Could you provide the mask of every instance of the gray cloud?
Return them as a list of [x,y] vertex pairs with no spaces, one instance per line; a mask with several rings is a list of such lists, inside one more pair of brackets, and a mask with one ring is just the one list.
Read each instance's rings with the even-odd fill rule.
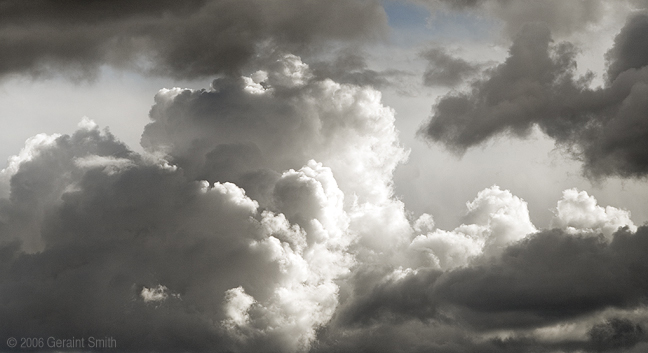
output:
[[378,353],[399,352],[480,353],[502,353],[539,352],[543,353],[566,352],[592,352],[587,343],[576,341],[562,342],[558,343],[541,341],[527,337],[484,339],[477,338],[453,325],[445,325],[441,323],[423,323],[419,321],[408,321],[391,324],[384,322],[378,325],[368,327],[363,330],[349,330],[341,332],[336,332],[339,336],[332,338],[332,342],[326,341],[321,342],[319,346],[314,348],[312,352],[374,352]]
[[[217,343],[223,345],[222,333],[215,332],[203,316],[183,314],[191,306],[198,306],[199,310],[218,311],[218,301],[211,304],[210,296],[199,288],[227,289],[227,281],[216,273],[236,271],[242,239],[225,240],[228,234],[235,234],[233,222],[217,215],[220,231],[210,233],[216,223],[199,226],[183,221],[176,207],[183,204],[188,215],[200,207],[200,185],[187,183],[181,174],[144,161],[130,152],[110,135],[101,135],[98,130],[81,130],[71,136],[61,136],[31,161],[24,162],[12,181],[11,201],[2,208],[3,226],[0,232],[3,240],[2,291],[3,300],[1,329],[4,336],[65,337],[114,336],[121,348],[174,351],[182,347],[200,350]],[[143,286],[154,287],[161,281],[174,291],[182,293],[182,300],[172,299],[158,307],[145,304],[138,295]],[[122,171],[110,171],[107,166],[79,167],[73,162],[79,158],[120,155],[132,163]],[[31,254],[21,251],[20,241],[26,237],[11,231],[16,226],[35,233],[33,237],[41,242],[41,252]],[[228,216],[242,221],[248,217],[242,207]],[[210,274],[200,267],[206,265],[218,270]],[[27,201],[34,203],[28,211],[20,206]],[[192,278],[181,275],[186,269],[194,274]],[[227,204],[226,197],[221,197],[221,211]],[[234,262],[226,266],[221,262],[225,259]],[[51,200],[44,205],[45,194]],[[35,175],[42,175],[39,179],[28,178]],[[219,208],[217,200],[211,207]],[[27,220],[35,227],[25,226]]]
[[592,76],[577,77],[575,73],[577,50],[569,43],[553,43],[548,29],[541,25],[528,25],[518,35],[510,49],[510,54],[506,61],[493,69],[485,79],[473,83],[469,92],[444,96],[436,106],[430,122],[420,130],[422,134],[433,141],[438,141],[459,154],[496,136],[506,134],[524,137],[537,125],[560,146],[584,163],[584,173],[593,177],[616,175],[624,177],[644,177],[648,171],[648,157],[645,143],[648,132],[646,125],[645,84],[648,74],[640,56],[633,56],[634,51],[628,49],[628,40],[640,40],[645,32],[641,24],[646,20],[643,14],[631,19],[619,35],[609,57],[611,61],[610,82],[606,87],[591,90],[588,85]]
[[609,245],[594,237],[569,236],[557,230],[543,232],[507,249],[497,262],[488,266],[463,269],[450,273],[435,284],[437,293],[449,303],[460,308],[462,317],[476,327],[484,329],[532,326],[540,326],[594,312],[611,306],[625,308],[638,306],[645,300],[648,288],[641,278],[648,264],[642,259],[648,245],[648,228],[640,227],[635,235],[621,230]]
[[[460,261],[464,265],[448,271],[434,267],[433,261],[412,256],[413,230],[401,204],[393,200],[388,187],[393,166],[405,156],[393,128],[393,112],[382,106],[373,89],[314,79],[298,57],[287,56],[266,71],[239,79],[218,79],[210,90],[160,90],[142,141],[156,156],[135,154],[111,135],[86,120],[75,134],[55,136],[28,143],[29,150],[10,166],[9,196],[0,200],[0,332],[6,336],[114,336],[124,351],[293,351],[387,352],[391,351],[510,352],[597,351],[620,346],[640,350],[645,336],[622,325],[601,326],[605,321],[590,317],[606,309],[639,310],[648,290],[643,276],[648,267],[643,255],[648,249],[648,228],[640,227],[635,235],[624,229],[609,237],[549,230],[522,239],[530,226],[525,202],[496,187],[488,188],[469,204],[468,224],[455,229],[479,245],[481,237],[515,238],[495,253]],[[606,214],[620,216],[626,213],[610,207],[588,223],[576,224],[574,218],[592,208],[598,213],[595,200],[574,190],[566,194],[557,214],[566,227],[605,229]],[[583,319],[590,336],[547,341],[532,333],[532,329]],[[434,233],[432,218],[425,217],[413,223],[416,231]],[[423,242],[422,246],[440,257],[445,244]],[[621,313],[616,316],[642,328],[645,322]],[[513,330],[509,337],[488,335],[494,330]],[[312,154],[326,164],[306,160]],[[612,225],[632,223],[618,219]],[[246,189],[227,182],[231,178]]]
[[353,300],[346,306],[341,307],[335,322],[337,325],[353,327],[365,327],[373,325],[380,325],[386,323],[396,323],[406,321],[412,317],[422,321],[443,318],[438,311],[439,301],[433,290],[433,285],[443,273],[438,270],[424,271],[420,274],[406,276],[402,278],[384,280],[389,277],[389,273],[385,267],[379,270],[374,269],[358,271],[354,282],[364,284],[361,286],[357,286],[353,294]]
[[617,338],[626,339],[620,344],[614,345],[603,343],[597,339],[562,341],[564,342],[548,342],[528,337],[520,337],[485,339],[478,339],[452,326],[436,323],[425,324],[418,321],[412,321],[392,325],[385,323],[371,327],[365,330],[347,331],[330,346],[326,341],[311,351],[316,352],[325,352],[333,350],[337,352],[407,352],[474,353],[518,353],[523,352],[546,353],[564,352],[585,353],[608,352],[630,352],[635,353],[643,352],[648,346],[645,341],[633,334],[617,334]]
[[[648,266],[642,255],[648,248],[648,228],[640,227],[636,234],[621,229],[609,244],[596,237],[586,237],[566,234],[560,230],[544,231],[507,248],[501,256],[485,264],[467,267],[442,273],[436,270],[423,270],[384,282],[366,293],[348,315],[346,322],[366,322],[373,315],[390,312],[394,315],[441,320],[445,316],[467,323],[476,329],[481,330],[539,327],[597,312],[609,307],[632,308],[640,306],[645,300],[648,289],[642,277]],[[422,308],[418,313],[406,308]]]
[[363,54],[358,52],[357,48],[352,49],[348,48],[339,51],[335,57],[329,61],[321,61],[310,64],[310,66],[314,76],[319,79],[323,79],[330,78],[337,82],[373,87],[377,89],[398,85],[398,78],[404,76],[412,74],[403,71],[395,70],[390,70],[378,71],[370,69]]
[[[25,148],[0,175],[0,298],[0,331],[4,337],[114,337],[124,351],[307,351],[316,338],[316,329],[328,322],[336,309],[343,280],[357,260],[359,242],[374,246],[366,252],[383,251],[399,241],[394,230],[410,229],[401,204],[392,198],[390,180],[394,168],[408,153],[399,145],[392,110],[380,104],[380,93],[370,88],[317,79],[299,57],[286,54],[250,76],[220,78],[207,90],[162,89],[158,94],[142,142],[150,154],[137,154],[86,118],[73,135],[40,135],[28,141]],[[387,239],[371,245],[379,236]]]
[[[487,79],[475,82],[470,92],[461,94],[450,94],[442,98],[435,108],[435,113],[429,125],[425,127],[425,133],[434,140],[442,142],[455,151],[462,152],[470,146],[482,143],[492,135],[508,131],[521,136],[529,132],[533,122],[552,117],[557,114],[554,107],[564,99],[566,93],[573,97],[583,88],[573,86],[572,68],[575,64],[573,60],[574,49],[567,45],[551,46],[549,30],[543,26],[528,26],[519,35],[510,49],[510,56],[504,63],[494,68]],[[551,54],[556,54],[555,60]]]
[[641,341],[645,341],[646,339],[644,330],[641,325],[635,323],[627,319],[613,318],[603,323],[594,325],[588,333],[592,346],[595,351],[607,351],[625,349],[631,348]]
[[[321,231],[344,233],[344,223],[337,223],[336,212],[341,205],[326,205],[340,193],[331,182],[330,172],[315,165],[280,176],[273,187],[273,204],[308,229],[308,234],[295,223],[289,223],[283,215],[260,211],[257,203],[248,198],[243,190],[232,184],[209,184],[188,179],[181,169],[131,152],[110,135],[93,128],[80,130],[70,136],[64,135],[38,150],[33,159],[23,162],[11,181],[11,198],[2,200],[0,234],[2,257],[0,268],[2,305],[0,330],[4,337],[114,337],[121,348],[130,351],[203,351],[258,350],[262,347],[278,351],[304,350],[313,339],[312,326],[324,323],[336,304],[335,286],[330,280],[344,270],[347,260],[341,251],[346,248],[344,238],[335,240],[308,227],[312,220],[320,218]],[[312,250],[331,261],[325,269],[310,268]],[[303,314],[298,323],[282,322],[281,316],[299,317],[294,304]],[[264,330],[268,319],[276,330]],[[298,216],[290,213],[291,208],[303,211]],[[146,288],[159,291],[145,296]],[[41,245],[34,253],[34,244]]]
[[[167,154],[170,160],[180,166],[191,178],[222,182],[227,181],[236,182],[247,190],[249,186],[244,182],[254,175],[268,170],[278,172],[293,168],[298,168],[313,159],[332,168],[343,191],[354,190],[361,199],[372,198],[374,193],[384,193],[388,190],[375,185],[387,185],[392,171],[406,155],[399,145],[393,122],[393,114],[388,108],[380,106],[378,92],[366,87],[344,85],[317,77],[311,69],[296,56],[288,55],[271,62],[266,68],[244,78],[216,78],[209,90],[161,90],[150,113],[152,121],[146,128],[142,136],[142,146],[150,152]],[[370,162],[353,165],[376,153],[370,149],[379,149],[381,153]],[[367,179],[359,180],[349,175],[360,170]],[[254,194],[253,198],[264,199],[263,195]],[[379,120],[369,122],[373,115]]]
[[[64,19],[78,8],[88,9],[87,21],[109,30],[108,22],[145,31],[124,48],[124,36],[88,32],[88,42],[79,41],[81,60],[66,58],[64,51],[32,55],[40,59],[5,72],[44,69],[63,60],[91,72],[100,61],[130,66],[141,52],[154,58],[153,72],[186,78],[226,71],[206,89],[163,89],[158,92],[141,142],[147,153],[135,153],[109,133],[85,120],[73,135],[36,136],[0,175],[0,333],[5,337],[115,337],[122,351],[299,352],[557,352],[640,351],[646,347],[645,314],[648,227],[635,228],[626,210],[599,207],[588,194],[568,189],[557,209],[555,224],[564,230],[535,231],[525,202],[496,186],[483,190],[469,206],[464,224],[451,231],[436,229],[429,214],[414,221],[392,192],[392,172],[408,155],[399,142],[392,109],[383,105],[377,87],[388,85],[391,73],[369,70],[362,56],[343,51],[332,62],[309,65],[282,51],[326,39],[354,40],[363,35],[351,22],[354,11],[378,9],[375,2],[351,2],[334,11],[322,4],[284,2],[288,9],[273,7],[280,2],[224,2],[162,3],[162,9],[126,4],[107,19],[89,10],[101,4],[56,6],[33,15],[47,30],[90,25]],[[473,84],[471,94],[444,97],[438,107],[439,139],[458,152],[506,131],[523,136],[534,123],[584,158],[590,153],[605,154],[594,147],[608,135],[638,129],[614,121],[622,113],[641,106],[646,75],[641,67],[641,55],[626,48],[609,52],[610,64],[619,71],[604,89],[592,90],[573,73],[575,48],[568,44],[554,44],[543,25],[527,27],[517,39],[506,62],[488,73],[490,78]],[[234,76],[261,44],[272,53],[261,57],[259,71]],[[22,3],[7,3],[12,31],[30,18]],[[583,329],[580,337],[563,336],[548,339],[536,331],[570,327]],[[638,19],[619,36],[615,48],[624,48],[643,28]],[[436,53],[431,60],[464,78],[456,59]],[[159,21],[192,22],[190,27],[165,27]],[[221,12],[231,15],[231,22],[208,23]],[[593,157],[585,160],[590,170],[605,174]],[[112,47],[105,50],[88,44],[103,42]],[[313,23],[314,32],[300,30]],[[152,35],[153,28],[170,31]],[[453,120],[457,110],[465,120]],[[224,32],[213,39],[210,31]]]
[[[597,322],[596,314],[613,307],[627,313],[644,308],[648,289],[643,278],[648,265],[643,255],[648,249],[648,228],[641,226],[635,235],[622,228],[609,244],[601,238],[570,235],[559,230],[543,231],[507,249],[501,256],[475,266],[443,272],[437,270],[421,269],[398,276],[381,275],[382,281],[367,281],[376,273],[366,273],[359,276],[357,282],[364,284],[340,308],[332,323],[321,333],[319,351],[334,349],[344,352],[357,350],[362,352],[417,351],[432,350],[442,352],[614,352],[643,347],[646,337],[641,323],[619,316]],[[566,327],[580,320],[588,328],[583,338],[544,339],[533,331],[545,327]],[[499,330],[510,330],[506,337],[488,335]]]
[[480,71],[480,65],[472,64],[460,58],[453,57],[441,48],[432,48],[421,53],[421,56],[428,61],[428,65],[423,75],[423,84],[427,86],[444,86],[453,87],[461,83],[465,82],[466,79]]
[[[550,0],[528,1],[496,0],[463,0],[459,1],[447,0],[416,0],[429,6],[434,10],[447,9],[454,11],[467,11],[478,16],[486,14],[502,21],[505,33],[510,36],[514,36],[528,23],[538,22],[546,24],[558,35],[565,35],[586,30],[588,26],[598,23],[606,14],[605,0],[581,1],[568,1]],[[637,6],[646,6],[636,1]]]
[[5,0],[0,5],[3,9],[0,18],[0,74],[22,73],[26,72],[35,75],[49,74],[63,70],[80,77],[93,75],[99,66],[107,64],[119,67],[138,68],[146,72],[178,78],[192,78],[237,71],[253,57],[259,46],[271,43],[275,47],[295,51],[310,50],[329,40],[348,41],[361,41],[381,38],[386,32],[386,16],[379,2],[371,0],[320,2],[308,2],[288,0],[258,1],[198,0],[180,3],[171,1],[120,1],[107,4],[96,1],[69,1],[64,4],[54,1],[42,0],[26,3],[21,1]]
[[630,18],[620,33],[616,36],[614,47],[608,52],[606,57],[609,63],[607,75],[608,81],[613,82],[622,73],[630,69],[640,69],[648,64],[648,53],[642,49],[648,45],[648,37],[646,33],[648,29],[648,16],[644,15],[639,15]]

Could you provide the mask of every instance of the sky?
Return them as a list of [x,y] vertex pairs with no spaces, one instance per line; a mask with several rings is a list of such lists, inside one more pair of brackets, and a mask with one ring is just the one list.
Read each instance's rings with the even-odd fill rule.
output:
[[648,66],[648,2],[643,0],[539,1],[501,0],[279,0],[101,1],[0,0],[0,137],[0,245],[0,351],[98,351],[97,338],[115,352],[631,352],[648,351]]

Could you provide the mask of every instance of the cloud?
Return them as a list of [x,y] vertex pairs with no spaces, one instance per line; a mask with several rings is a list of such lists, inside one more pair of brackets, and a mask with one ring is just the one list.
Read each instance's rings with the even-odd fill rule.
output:
[[27,162],[31,160],[41,151],[41,147],[52,144],[60,135],[56,134],[50,135],[42,133],[35,136],[31,137],[25,142],[25,146],[18,155],[11,156],[8,161],[8,164],[6,168],[0,171],[0,197],[8,197],[9,195],[10,182],[11,176],[17,173],[19,167],[22,162]]
[[627,227],[631,231],[636,231],[637,227],[633,223],[630,218],[630,212],[610,206],[604,208],[597,205],[597,201],[593,196],[589,196],[584,190],[580,192],[574,188],[563,191],[563,198],[558,202],[553,221],[553,225],[571,234],[602,234],[607,238],[611,238],[613,234],[621,227]]
[[[544,0],[529,2],[502,0],[463,0],[459,1],[445,0],[417,0],[436,10],[468,11],[480,16],[485,14],[500,20],[503,25],[504,32],[510,36],[515,36],[527,23],[543,23],[550,27],[558,35],[567,35],[577,32],[582,32],[600,22],[611,10],[612,5],[603,0],[599,0],[579,2],[567,2],[556,0]],[[628,2],[620,1],[613,5],[627,6]],[[637,1],[635,6],[646,6]]]
[[160,302],[166,300],[168,297],[168,287],[161,285],[156,286],[158,287],[149,288],[143,287],[140,293],[141,298],[146,302]]
[[[145,53],[157,53],[151,69],[181,78],[226,71],[206,89],[169,88],[158,91],[141,141],[146,153],[137,153],[86,118],[71,135],[37,135],[0,175],[0,332],[7,337],[113,336],[124,351],[189,351],[278,352],[331,351],[539,352],[644,349],[646,275],[647,227],[636,227],[625,210],[598,206],[594,198],[573,188],[565,191],[555,210],[554,230],[538,230],[530,220],[526,201],[494,185],[481,191],[468,205],[462,224],[448,231],[436,228],[432,215],[413,216],[393,193],[393,172],[409,153],[399,142],[393,110],[383,104],[379,90],[385,72],[371,72],[358,54],[340,53],[333,65],[308,63],[279,49],[330,39],[354,40],[365,18],[342,25],[327,16],[350,22],[356,5],[381,18],[375,2],[348,2],[335,15],[328,5],[284,2],[288,9],[273,7],[280,2],[245,2],[229,12],[230,2],[164,3],[160,14],[142,6],[120,8],[112,20],[123,25],[158,27],[158,21],[186,19],[196,24],[196,43],[187,40],[182,28],[156,35],[170,52],[157,52],[155,36],[142,33]],[[447,129],[440,139],[460,151],[504,131],[523,134],[535,123],[573,147],[587,147],[588,135],[580,133],[583,121],[605,122],[589,112],[552,131],[552,112],[577,98],[585,108],[597,97],[603,117],[632,104],[622,92],[640,89],[630,76],[641,70],[617,58],[629,56],[623,49],[608,56],[624,70],[606,87],[595,91],[573,73],[574,46],[554,42],[544,26],[530,26],[515,40],[509,59],[473,85],[472,93],[442,98],[437,113]],[[213,47],[203,42],[215,25],[238,29],[232,57],[224,55],[222,38],[216,34]],[[35,14],[47,29],[71,10]],[[254,69],[241,66],[260,45],[270,47]],[[229,13],[232,22],[205,23],[215,10]],[[455,122],[448,112],[468,107],[464,121]],[[187,57],[175,61],[172,50],[181,41]],[[205,56],[192,56],[192,45],[206,45]],[[468,133],[478,113],[490,118]],[[94,65],[107,59],[101,56],[78,65]],[[138,59],[126,50],[122,64]],[[240,44],[253,50],[236,56]],[[85,26],[60,20],[60,26]],[[453,136],[469,141],[453,145]],[[52,66],[57,54],[42,62]],[[109,20],[97,19],[99,29]]]
[[347,287],[343,280],[361,260],[374,256],[372,261],[394,261],[395,246],[406,246],[411,229],[402,203],[394,198],[391,183],[393,170],[408,154],[399,144],[393,110],[381,104],[380,93],[369,87],[344,84],[316,78],[299,57],[287,55],[247,77],[217,79],[209,90],[161,89],[142,140],[149,153],[138,154],[86,118],[72,135],[39,136],[28,141],[26,148],[2,173],[8,195],[0,200],[0,262],[1,330],[6,336],[112,336],[128,351],[306,351],[316,339],[318,328],[330,321],[339,303],[339,294]]
[[639,14],[630,18],[615,39],[614,47],[608,52],[606,57],[609,62],[607,77],[611,83],[622,73],[630,69],[640,69],[648,64],[648,55],[644,52],[638,49],[648,43],[648,35],[645,34],[648,27],[648,16]]
[[[381,94],[371,88],[337,83],[328,79],[317,79],[299,57],[288,55],[273,62],[255,75],[268,78],[262,82],[265,89],[250,95],[250,86],[256,87],[254,83],[242,79],[228,78],[215,79],[210,90],[173,89],[160,91],[151,110],[152,123],[147,126],[142,137],[142,144],[148,151],[166,154],[188,174],[198,179],[240,182],[242,178],[265,168],[278,172],[303,165],[312,158],[331,168],[343,191],[353,190],[362,201],[384,199],[390,194],[389,188],[375,186],[389,184],[394,167],[408,155],[399,144],[394,122],[393,110],[380,104]],[[359,179],[352,175],[363,175]]]
[[[352,238],[347,230],[348,221],[342,208],[343,196],[327,168],[313,162],[298,171],[288,171],[277,179],[274,205],[288,215],[264,211],[237,186],[230,183],[211,183],[188,180],[181,170],[131,152],[111,135],[93,128],[58,137],[53,143],[41,146],[38,155],[22,163],[11,179],[11,198],[3,199],[1,236],[3,256],[1,293],[4,299],[2,333],[9,335],[53,335],[65,337],[85,332],[91,335],[110,335],[130,350],[225,349],[265,345],[285,352],[306,349],[314,338],[315,327],[328,321],[337,304],[337,285],[332,281],[346,272],[353,261],[345,252]],[[105,161],[113,162],[116,158],[129,160],[128,167],[106,171]],[[164,337],[169,330],[175,335]],[[89,159],[93,163],[77,163]],[[307,211],[296,214],[292,210]]]
[[[337,177],[339,169],[309,159],[300,167],[280,170],[272,157],[273,149],[255,148],[264,158],[253,159],[231,175],[254,175],[240,179],[251,184],[261,180],[265,198],[258,202],[239,186],[224,180],[202,181],[196,178],[203,166],[174,156],[182,156],[176,144],[159,145],[177,165],[159,156],[137,154],[94,124],[83,124],[75,134],[39,138],[48,143],[32,143],[30,157],[19,160],[8,173],[11,193],[0,205],[0,269],[3,321],[0,328],[5,335],[111,335],[128,351],[260,351],[353,351],[434,350],[442,352],[597,351],[607,347],[641,348],[645,338],[638,329],[629,331],[592,316],[611,308],[621,310],[613,316],[641,326],[643,321],[623,313],[642,306],[647,289],[643,280],[648,233],[644,226],[634,233],[622,228],[605,241],[592,234],[618,223],[612,215],[628,215],[613,208],[601,208],[590,195],[567,189],[557,208],[557,217],[573,228],[588,229],[586,234],[559,230],[538,231],[530,221],[526,202],[495,185],[480,192],[468,205],[464,224],[449,232],[436,229],[430,214],[408,222],[403,206],[389,195],[389,184],[373,184],[384,191],[368,192],[362,183],[349,183]],[[328,119],[345,115],[349,94],[367,105],[354,117],[374,124],[335,124],[337,133],[356,132],[354,145],[373,145],[376,135],[391,140],[395,136],[370,133],[376,125],[393,123],[391,113],[374,100],[363,101],[371,88],[332,86],[340,93],[335,110],[324,110]],[[171,108],[182,95],[205,95],[207,91],[161,90],[155,110],[164,107],[189,126],[217,116],[194,116],[202,105]],[[267,71],[267,77],[282,74],[288,88],[326,99],[325,90],[304,71],[281,71]],[[547,329],[576,320],[587,328],[582,336],[549,338]],[[283,87],[276,83],[260,94],[241,85],[220,94],[236,94],[249,99],[277,97]],[[348,146],[323,145],[340,158],[363,163],[375,162],[376,153],[346,155],[339,150]],[[390,164],[379,163],[358,171],[365,177],[389,180]],[[297,164],[302,162],[301,151],[321,142],[313,131],[292,154]],[[452,255],[462,247],[449,241],[462,236],[476,251],[468,257]],[[310,104],[311,112],[324,108],[301,96],[290,104]],[[167,129],[191,140],[199,130]],[[578,214],[591,214],[595,222],[573,223]],[[412,257],[424,249],[443,261]],[[404,151],[397,144],[384,151],[403,157]],[[321,151],[320,156],[334,166],[341,161]],[[263,143],[264,134],[257,139],[242,143]],[[258,172],[256,163],[262,163],[266,171]],[[280,133],[291,133],[284,123]],[[511,331],[508,337],[496,331]]]
[[371,0],[315,2],[284,0],[262,1],[195,0],[179,3],[171,1],[138,1],[134,3],[121,1],[108,7],[101,2],[71,1],[63,5],[54,1],[44,0],[29,4],[19,1],[4,1],[0,29],[0,74],[29,73],[36,76],[65,70],[78,77],[91,76],[104,64],[128,68],[138,68],[148,73],[179,78],[194,78],[236,72],[252,59],[259,47],[272,43],[272,47],[290,51],[310,50],[331,40],[352,42],[378,39],[384,36],[387,30],[386,15],[379,2]]
[[340,83],[347,83],[364,86],[371,86],[378,89],[394,85],[393,78],[404,75],[406,73],[395,70],[377,71],[369,69],[365,58],[363,54],[359,54],[356,49],[342,49],[331,61],[323,61],[312,63],[310,67],[313,73],[317,78],[322,79],[329,78]]
[[509,245],[524,238],[528,234],[534,233],[538,230],[530,221],[526,202],[513,195],[507,190],[501,190],[497,185],[479,192],[475,200],[467,204],[468,211],[465,217],[468,224],[463,224],[452,231],[447,231],[438,229],[434,231],[430,229],[427,234],[422,234],[413,239],[409,247],[412,251],[425,254],[427,259],[423,261],[424,266],[432,266],[445,270],[469,265],[472,260],[482,255],[489,256],[497,255]]
[[542,232],[526,241],[508,248],[500,260],[489,266],[459,270],[442,279],[435,285],[439,295],[458,308],[462,317],[477,327],[481,328],[538,326],[587,314],[610,307],[634,307],[642,302],[646,289],[639,277],[642,270],[646,265],[639,255],[640,251],[645,251],[647,230],[640,227],[635,235],[622,231],[617,234],[609,246],[595,238],[570,236],[556,230]]
[[227,318],[223,323],[229,330],[234,330],[238,327],[249,324],[249,311],[251,307],[255,302],[254,298],[246,294],[243,288],[240,286],[226,291],[225,294],[225,310]]
[[[635,234],[620,230],[609,244],[595,238],[571,235],[558,230],[540,232],[512,245],[497,259],[474,266],[443,272],[433,269],[403,271],[400,275],[388,277],[373,287],[357,294],[354,304],[341,307],[335,320],[321,338],[322,352],[337,346],[342,351],[389,351],[399,347],[405,351],[428,349],[451,352],[470,351],[503,352],[606,351],[621,347],[630,348],[645,340],[641,326],[635,323],[627,325],[634,312],[644,309],[646,288],[642,277],[647,265],[643,255],[646,251],[648,230],[642,226]],[[586,326],[582,334],[558,336],[548,334],[549,330],[570,331],[569,325]],[[602,311],[615,308],[618,315],[600,322],[598,318]]]
[[[627,213],[614,208],[597,206],[595,198],[574,189],[566,190],[558,204],[564,221],[571,220],[572,229],[537,230],[530,222],[525,202],[499,187],[491,187],[480,192],[474,201],[467,203],[469,211],[465,217],[466,223],[451,231],[435,230],[431,216],[425,215],[413,222],[415,230],[429,233],[414,238],[408,251],[412,254],[426,250],[432,257],[410,261],[410,267],[360,267],[353,279],[353,289],[341,304],[332,320],[322,332],[314,351],[332,350],[386,352],[400,349],[404,351],[433,350],[443,352],[528,352],[580,351],[585,352],[613,351],[621,347],[640,351],[644,340],[642,325],[648,318],[644,312],[646,287],[642,277],[648,265],[643,255],[647,249],[648,227],[635,228],[629,219],[619,222]],[[498,247],[488,249],[489,237],[502,241]],[[575,222],[578,214],[589,221]],[[469,257],[464,253],[473,248]]]
[[421,57],[427,60],[428,64],[423,75],[423,84],[427,86],[444,86],[453,87],[467,81],[466,79],[476,74],[480,71],[480,65],[472,64],[460,58],[454,57],[441,48],[431,48],[421,53]]
[[[392,174],[396,166],[407,157],[408,152],[400,146],[394,123],[394,111],[380,103],[380,93],[369,87],[338,83],[326,78],[321,78],[296,56],[286,55],[249,77],[251,81],[264,89],[247,90],[251,83],[247,80],[217,79],[209,90],[161,90],[151,111],[152,123],[147,126],[142,137],[142,145],[151,153],[163,153],[191,179],[237,183],[263,208],[284,214],[289,221],[305,229],[310,237],[321,233],[332,241],[339,236],[329,231],[327,235],[319,229],[331,222],[345,224],[353,238],[347,249],[355,257],[355,265],[348,275],[349,280],[340,283],[340,296],[355,289],[355,278],[369,268],[396,265],[408,260],[406,250],[411,240],[412,230],[403,203],[393,197]],[[325,194],[334,181],[345,197],[331,195],[327,198],[343,205],[344,215],[337,212],[317,218],[318,222],[309,221],[308,217],[329,207],[319,203],[317,195]],[[313,181],[305,182],[311,172],[304,168],[296,170],[300,166],[308,163],[312,158],[330,170],[332,179],[326,182],[320,179],[322,189]],[[280,177],[295,182],[284,187],[284,181],[276,181]],[[326,257],[317,266],[328,267]],[[237,161],[225,165],[219,161]]]
[[[510,49],[510,55],[504,63],[494,68],[488,78],[474,83],[470,92],[457,94],[449,94],[442,98],[436,106],[431,121],[422,131],[431,139],[442,142],[451,149],[460,153],[465,151],[468,147],[482,143],[492,135],[499,134],[507,131],[522,136],[529,133],[533,122],[550,117],[555,105],[553,101],[561,99],[566,93],[573,95],[570,77],[570,69],[573,64],[573,49],[567,46],[550,46],[550,31],[544,26],[528,26],[519,35]],[[569,81],[565,88],[569,91],[564,93],[560,84],[565,80]],[[557,56],[555,61],[551,56],[550,49]]]
[[611,80],[605,87],[592,89],[588,87],[592,76],[577,77],[575,56],[578,50],[570,43],[553,43],[548,28],[542,25],[528,25],[519,33],[509,51],[509,56],[505,62],[491,70],[486,78],[472,84],[468,92],[447,94],[436,104],[430,121],[420,130],[421,134],[430,140],[440,142],[458,154],[463,154],[468,148],[479,145],[496,136],[507,134],[519,137],[526,137],[534,126],[539,126],[544,133],[555,140],[557,145],[582,162],[585,175],[594,178],[613,176],[642,178],[648,171],[648,165],[644,145],[647,131],[644,117],[646,112],[645,96],[647,71],[639,59],[632,59],[632,66],[620,58],[632,55],[622,48],[627,40],[641,38],[638,25],[646,15],[640,14],[628,22],[617,38],[615,46],[610,52],[611,73],[626,70],[616,76],[609,74]]
[[639,325],[627,319],[613,318],[603,323],[595,325],[588,333],[593,346],[596,351],[608,351],[616,349],[625,349],[633,347],[640,341],[645,340],[645,334],[643,328]]
[[541,22],[546,23],[557,34],[565,35],[573,32],[586,30],[590,26],[597,24],[606,14],[607,9],[604,1],[566,2],[555,0],[548,0],[529,2],[503,1],[496,0],[494,1],[487,1],[483,3],[485,9],[503,20],[505,24],[505,29],[509,35],[513,35],[519,31],[526,23],[533,22]]

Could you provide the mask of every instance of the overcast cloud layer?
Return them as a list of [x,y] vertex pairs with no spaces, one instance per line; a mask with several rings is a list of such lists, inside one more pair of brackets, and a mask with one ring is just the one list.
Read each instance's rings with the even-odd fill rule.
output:
[[282,0],[263,1],[255,0],[232,1],[227,0],[153,1],[119,1],[108,3],[100,1],[68,1],[64,4],[48,0],[29,2],[14,0],[2,0],[0,4],[0,75],[28,72],[33,75],[50,75],[61,70],[81,78],[93,75],[98,67],[105,64],[129,68],[136,67],[150,73],[178,78],[192,78],[237,71],[257,54],[258,46],[269,46],[268,50],[284,49],[308,52],[329,41],[356,41],[375,40],[385,36],[387,32],[386,15],[379,2],[374,0],[334,1],[325,2]]
[[[396,129],[397,112],[384,104],[381,89],[393,89],[397,78],[413,76],[410,71],[371,68],[363,52],[351,48],[388,35],[387,17],[380,1],[257,1],[125,2],[118,7],[100,2],[0,1],[0,73],[36,77],[45,74],[93,75],[103,65],[180,78],[213,77],[209,88],[161,88],[155,95],[138,152],[86,117],[71,134],[41,134],[31,137],[0,173],[0,344],[4,352],[9,337],[112,337],[123,352],[642,352],[648,350],[648,226],[634,223],[624,205],[604,205],[587,191],[568,187],[556,201],[550,225],[533,224],[527,201],[498,184],[486,187],[467,201],[461,224],[445,230],[436,225],[434,214],[414,214],[394,192],[393,172],[410,156]],[[452,1],[418,1],[429,9],[490,16],[503,26],[501,41],[511,40],[507,58],[498,64],[471,61],[446,48],[426,44],[411,58],[425,63],[416,81],[430,87],[458,87],[434,103],[431,117],[420,130],[421,137],[459,154],[500,135],[525,138],[536,126],[582,166],[587,177],[644,178],[648,172],[648,53],[648,14],[633,11],[609,48],[605,85],[593,88],[590,76],[577,73],[577,45],[554,39],[575,35],[600,22],[613,4],[603,1],[579,2]],[[337,48],[331,55],[317,55],[322,48]],[[617,5],[641,7],[639,1]]]

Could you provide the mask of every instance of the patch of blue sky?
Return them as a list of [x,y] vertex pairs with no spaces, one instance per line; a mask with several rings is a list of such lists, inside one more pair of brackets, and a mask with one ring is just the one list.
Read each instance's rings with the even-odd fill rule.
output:
[[383,2],[383,6],[388,17],[389,26],[395,29],[410,28],[425,27],[430,14],[428,10],[424,7],[419,5],[403,1],[385,0]]
[[439,11],[431,14],[429,9],[421,5],[406,1],[388,0],[383,0],[383,5],[388,17],[388,22],[392,30],[392,41],[399,46],[410,46],[419,44],[423,42],[476,41],[487,40],[497,33],[499,26],[495,20],[464,11]]

